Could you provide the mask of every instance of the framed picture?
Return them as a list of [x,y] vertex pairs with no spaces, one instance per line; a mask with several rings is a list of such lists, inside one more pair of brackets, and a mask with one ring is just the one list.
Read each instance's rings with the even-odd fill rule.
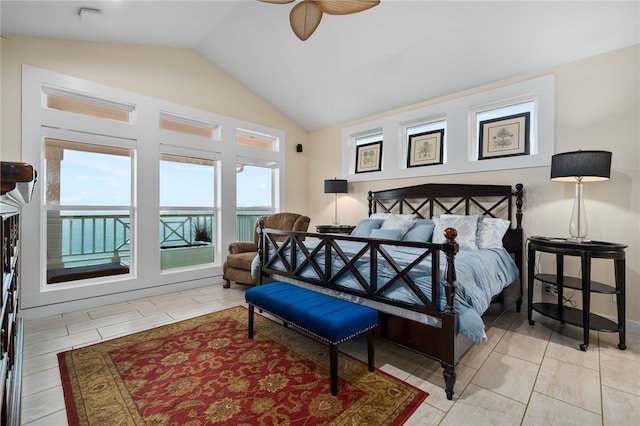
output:
[[382,148],[382,141],[375,142],[359,145],[356,148],[356,162],[355,173],[360,173],[380,171],[381,170]]
[[436,130],[410,135],[408,141],[407,167],[415,167],[439,164],[443,164],[443,147],[444,129]]
[[479,160],[503,157],[523,155],[529,155],[530,143],[529,139],[530,117],[530,112],[523,113],[481,121],[479,124],[479,143],[478,158]]

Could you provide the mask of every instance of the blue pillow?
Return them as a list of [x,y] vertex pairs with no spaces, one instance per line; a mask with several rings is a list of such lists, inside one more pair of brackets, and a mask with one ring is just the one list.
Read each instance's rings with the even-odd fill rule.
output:
[[371,238],[382,239],[395,240],[399,240],[403,232],[399,229],[374,229],[369,236]]
[[351,233],[350,236],[361,237],[366,238],[370,236],[371,232],[376,229],[379,229],[384,221],[384,219],[362,219],[358,224]]
[[403,241],[422,242],[430,242],[432,238],[433,232],[435,228],[435,223],[416,223],[404,236],[402,239]]
[[425,224],[432,225],[435,227],[435,222],[431,219],[417,219],[415,225]]

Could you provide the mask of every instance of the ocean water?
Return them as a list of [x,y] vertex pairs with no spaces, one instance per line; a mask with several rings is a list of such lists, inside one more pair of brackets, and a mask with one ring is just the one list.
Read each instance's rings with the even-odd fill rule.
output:
[[[87,264],[104,262],[116,253],[124,260],[129,258],[130,218],[127,211],[48,211],[48,239],[58,239],[62,249],[62,255],[64,263]],[[176,246],[193,244],[195,240],[195,229],[198,224],[202,224],[215,242],[215,218],[213,212],[193,211],[169,211],[161,213],[161,219],[159,224],[160,246]],[[238,241],[252,241],[256,219],[272,212],[270,210],[238,210],[237,215],[238,228],[236,237]]]

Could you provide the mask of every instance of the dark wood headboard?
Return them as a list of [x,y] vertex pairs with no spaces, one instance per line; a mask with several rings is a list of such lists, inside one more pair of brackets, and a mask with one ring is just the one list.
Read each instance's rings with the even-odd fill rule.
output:
[[369,191],[368,196],[368,215],[378,212],[405,214],[414,214],[420,218],[430,218],[444,214],[460,214],[464,215],[481,214],[486,216],[510,220],[512,225],[503,238],[503,244],[506,250],[511,253],[520,270],[521,279],[524,268],[523,259],[523,232],[522,227],[524,186],[519,183],[513,187],[509,185],[442,184],[436,183],[429,183],[420,185],[377,191]]

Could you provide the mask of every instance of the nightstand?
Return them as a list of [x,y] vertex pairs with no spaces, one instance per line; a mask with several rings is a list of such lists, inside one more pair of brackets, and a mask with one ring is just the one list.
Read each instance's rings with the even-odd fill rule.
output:
[[315,230],[319,233],[329,233],[346,234],[350,234],[356,226],[350,225],[317,225]]
[[[594,330],[619,333],[619,341],[618,348],[622,350],[626,349],[625,338],[625,251],[626,245],[608,242],[592,241],[580,243],[563,238],[552,238],[535,236],[528,239],[528,316],[529,324],[533,326],[532,311],[534,310],[545,316],[583,328],[584,343],[579,345],[582,351],[586,351],[589,345],[589,330]],[[617,323],[609,319],[590,312],[590,299],[592,293],[615,295],[617,306]],[[592,258],[612,259],[614,263],[615,287],[591,280],[591,262]],[[533,303],[533,291],[534,279],[539,281],[557,286],[557,303]],[[535,274],[535,259],[536,251],[556,254],[556,274]],[[564,256],[576,256],[581,258],[581,278],[572,277],[564,275]],[[563,288],[579,290],[582,294],[582,310],[563,305]]]

